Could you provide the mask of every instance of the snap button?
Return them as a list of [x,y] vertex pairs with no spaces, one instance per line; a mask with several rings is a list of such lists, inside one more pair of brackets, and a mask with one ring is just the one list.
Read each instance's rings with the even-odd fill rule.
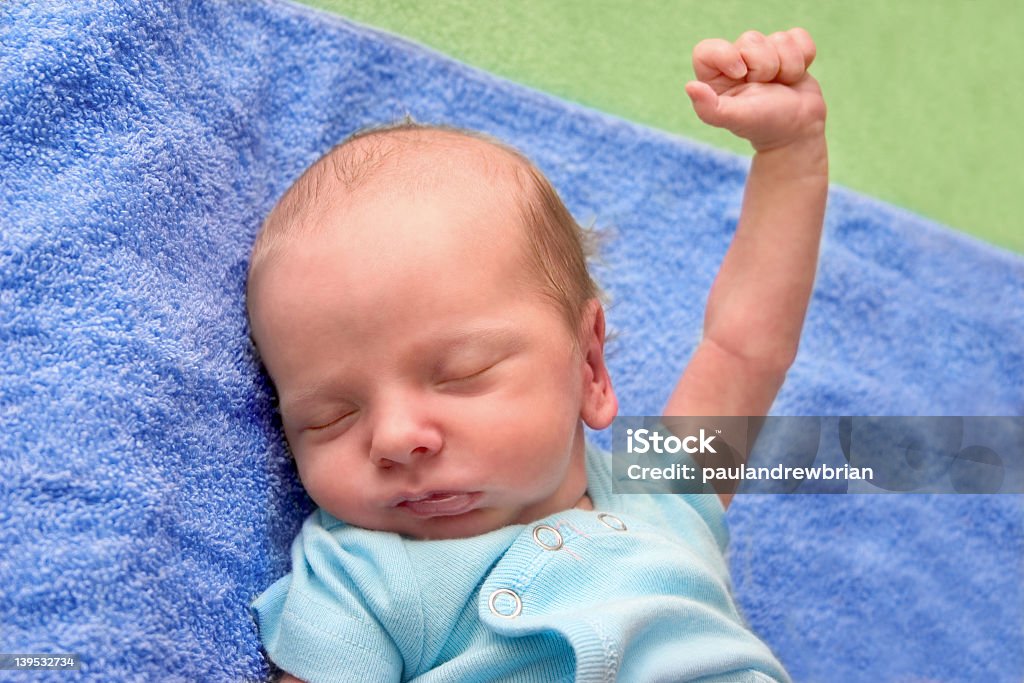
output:
[[563,547],[563,539],[558,530],[548,525],[537,525],[533,531],[533,538],[536,543],[545,550],[556,551]]
[[624,531],[628,529],[624,522],[614,515],[607,513],[599,513],[597,516],[598,520],[610,528],[617,531]]
[[514,592],[508,589],[503,588],[494,591],[490,596],[488,603],[491,612],[497,616],[505,618],[515,618],[522,612],[522,602],[518,595]]

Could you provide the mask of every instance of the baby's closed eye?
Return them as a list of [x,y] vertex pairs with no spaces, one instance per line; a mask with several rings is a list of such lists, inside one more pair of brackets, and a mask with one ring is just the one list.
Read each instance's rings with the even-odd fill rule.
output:
[[463,390],[480,388],[493,378],[493,371],[501,361],[455,366],[442,372],[437,381],[437,385],[446,390]]
[[309,426],[305,427],[305,431],[323,431],[333,427],[340,426],[343,422],[347,422],[354,418],[358,411],[353,408],[347,408],[315,418],[309,421]]

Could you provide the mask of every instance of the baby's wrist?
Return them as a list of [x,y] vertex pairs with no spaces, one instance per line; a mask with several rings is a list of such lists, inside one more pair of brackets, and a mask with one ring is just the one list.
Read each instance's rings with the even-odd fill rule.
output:
[[767,164],[785,169],[787,176],[828,176],[828,163],[827,146],[823,126],[819,131],[811,132],[804,136],[781,143],[762,147],[755,146],[755,161],[762,165]]

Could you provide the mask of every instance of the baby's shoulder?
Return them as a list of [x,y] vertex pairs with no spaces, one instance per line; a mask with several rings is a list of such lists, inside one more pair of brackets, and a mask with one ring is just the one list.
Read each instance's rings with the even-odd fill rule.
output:
[[698,493],[694,492],[668,493],[664,485],[648,487],[640,486],[628,477],[628,462],[616,462],[617,456],[588,441],[586,456],[588,479],[588,492],[596,511],[627,512],[652,524],[692,539],[711,540],[716,552],[724,553],[728,545],[729,535],[724,508],[719,497],[714,493]]

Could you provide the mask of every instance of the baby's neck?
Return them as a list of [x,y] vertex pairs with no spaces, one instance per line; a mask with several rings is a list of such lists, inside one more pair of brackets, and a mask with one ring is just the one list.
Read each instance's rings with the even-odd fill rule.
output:
[[578,502],[575,504],[574,508],[578,509],[589,510],[593,510],[594,508],[591,500],[586,492],[585,492]]

